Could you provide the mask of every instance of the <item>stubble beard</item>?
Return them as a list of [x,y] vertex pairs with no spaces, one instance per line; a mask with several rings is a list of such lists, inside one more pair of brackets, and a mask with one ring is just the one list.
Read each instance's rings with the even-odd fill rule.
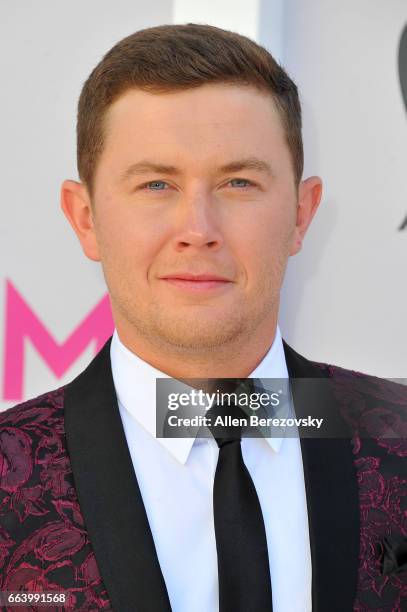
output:
[[129,297],[116,302],[117,307],[129,327],[147,343],[163,352],[184,355],[191,359],[195,356],[198,359],[211,354],[229,351],[233,349],[237,350],[268,320],[272,321],[277,315],[279,303],[279,293],[272,288],[273,283],[270,279],[267,287],[259,288],[258,293],[250,302],[239,302],[238,307],[230,309],[221,316],[214,314],[205,317],[211,306],[195,306],[195,311],[185,312],[185,307],[176,312],[175,307],[170,309],[155,299],[146,307],[136,303]]

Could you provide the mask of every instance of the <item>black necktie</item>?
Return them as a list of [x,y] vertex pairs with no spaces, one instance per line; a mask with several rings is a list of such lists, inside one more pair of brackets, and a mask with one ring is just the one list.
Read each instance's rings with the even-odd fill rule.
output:
[[211,430],[219,447],[219,455],[215,475],[213,497],[215,530],[218,562],[219,592],[219,612],[272,612],[272,596],[268,554],[264,522],[258,497],[254,484],[244,462],[241,447],[241,427],[221,427],[221,437],[218,437],[219,428],[214,429],[215,420],[217,416],[231,415],[241,418],[244,414],[236,411],[236,407],[224,408],[217,406],[208,413],[212,420]]

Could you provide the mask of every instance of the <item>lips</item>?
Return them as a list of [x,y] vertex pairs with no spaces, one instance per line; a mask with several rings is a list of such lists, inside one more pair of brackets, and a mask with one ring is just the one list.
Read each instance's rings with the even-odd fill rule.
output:
[[183,280],[200,282],[201,281],[214,281],[231,282],[227,278],[213,274],[203,273],[205,274],[195,274],[180,272],[182,273],[177,273],[163,276],[162,279],[176,279]]
[[217,289],[221,289],[229,285],[232,281],[224,277],[214,274],[209,273],[195,274],[184,272],[177,273],[163,276],[162,275],[161,280],[165,281],[170,285],[183,290],[194,291],[212,291]]

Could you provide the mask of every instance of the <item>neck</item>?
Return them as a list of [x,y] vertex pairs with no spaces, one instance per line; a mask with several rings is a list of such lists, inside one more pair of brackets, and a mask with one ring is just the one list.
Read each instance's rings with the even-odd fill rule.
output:
[[116,327],[120,340],[125,347],[150,365],[171,377],[179,379],[194,378],[247,378],[261,362],[274,342],[277,326],[277,316],[248,336],[235,338],[230,342],[209,351],[192,351],[161,344],[154,344],[143,337],[135,330],[117,322]]

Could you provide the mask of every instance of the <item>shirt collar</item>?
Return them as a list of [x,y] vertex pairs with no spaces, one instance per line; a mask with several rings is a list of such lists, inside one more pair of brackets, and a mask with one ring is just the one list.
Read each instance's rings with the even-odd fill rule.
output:
[[[113,334],[110,351],[113,380],[118,401],[142,427],[154,437],[156,437],[156,378],[170,378],[167,374],[155,368],[125,347],[115,330]],[[272,345],[262,360],[247,378],[258,378],[263,385],[262,379],[273,378],[288,378],[288,373],[280,330],[277,324],[275,337]],[[185,463],[194,442],[194,438],[155,438],[163,446],[181,463]],[[275,452],[279,452],[283,438],[268,437],[264,439]]]

